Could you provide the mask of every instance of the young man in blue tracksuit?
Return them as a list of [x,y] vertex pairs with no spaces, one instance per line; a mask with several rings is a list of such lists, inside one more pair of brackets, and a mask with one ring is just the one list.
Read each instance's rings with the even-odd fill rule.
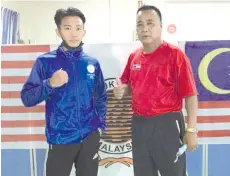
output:
[[85,34],[84,25],[86,20],[84,14],[79,10],[75,8],[68,8],[67,10],[61,9],[56,11],[55,20],[57,27],[57,33],[63,40],[62,44],[54,51],[42,55],[38,57],[33,67],[29,77],[23,87],[21,94],[22,103],[27,107],[35,106],[43,101],[46,101],[46,128],[45,132],[49,146],[48,157],[46,163],[46,176],[69,176],[73,165],[75,165],[77,176],[96,176],[98,169],[98,158],[97,154],[99,147],[100,134],[105,128],[106,109],[107,95],[102,72],[99,63],[96,59],[89,56],[84,53],[82,47],[82,40]]

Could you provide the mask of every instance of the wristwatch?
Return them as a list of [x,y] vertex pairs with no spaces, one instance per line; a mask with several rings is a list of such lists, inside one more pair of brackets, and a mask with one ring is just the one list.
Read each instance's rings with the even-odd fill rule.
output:
[[187,128],[185,131],[189,133],[198,133],[198,129],[196,128]]

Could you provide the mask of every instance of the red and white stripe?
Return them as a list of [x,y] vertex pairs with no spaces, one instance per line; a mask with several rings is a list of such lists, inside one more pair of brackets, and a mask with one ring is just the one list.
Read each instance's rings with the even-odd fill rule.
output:
[[32,108],[27,108],[23,106],[20,97],[20,91],[30,72],[35,60],[38,56],[42,54],[50,51],[50,45],[31,45],[27,46],[23,45],[19,46],[1,46],[2,51],[1,88],[1,95],[2,99],[1,106],[1,121],[2,135],[1,133],[2,148],[47,148],[46,139],[44,135],[45,118],[44,109],[44,103]]
[[[29,74],[35,60],[40,54],[50,51],[50,45],[42,45],[38,46],[32,45],[27,46],[23,45],[21,46],[2,46],[2,60],[1,81],[2,79],[1,88],[2,86],[1,93],[2,98],[1,105],[1,122],[2,132],[1,136],[2,140],[2,148],[46,148],[47,146],[44,134],[45,130],[44,128],[45,124],[44,117],[45,117],[44,110],[44,102],[35,107],[27,108],[23,106],[20,97],[20,91]],[[214,144],[212,143],[223,144],[230,143],[230,101],[215,101],[211,102],[199,102],[198,121],[198,125],[200,140],[201,143],[207,143]],[[103,58],[101,58],[101,62],[103,62]]]

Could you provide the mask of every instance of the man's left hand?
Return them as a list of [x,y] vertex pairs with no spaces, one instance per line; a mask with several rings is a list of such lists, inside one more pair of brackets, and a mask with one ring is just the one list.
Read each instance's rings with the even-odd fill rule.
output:
[[186,132],[184,138],[184,143],[188,145],[188,149],[187,150],[188,152],[192,152],[197,149],[198,145],[198,137],[196,133],[194,133]]

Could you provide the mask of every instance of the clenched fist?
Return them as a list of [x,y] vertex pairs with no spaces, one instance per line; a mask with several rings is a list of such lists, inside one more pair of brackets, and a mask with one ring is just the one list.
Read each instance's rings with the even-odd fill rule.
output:
[[51,87],[56,88],[56,87],[60,87],[66,83],[68,82],[68,76],[67,72],[61,69],[57,71],[56,71],[50,79],[50,83]]
[[114,87],[113,91],[115,98],[120,99],[122,99],[125,94],[127,94],[128,85],[126,84],[122,84],[119,78],[116,79],[117,86],[115,87]]
[[198,137],[196,133],[192,133],[186,132],[184,138],[184,143],[188,145],[188,147],[187,151],[191,152],[197,149],[198,145]]

